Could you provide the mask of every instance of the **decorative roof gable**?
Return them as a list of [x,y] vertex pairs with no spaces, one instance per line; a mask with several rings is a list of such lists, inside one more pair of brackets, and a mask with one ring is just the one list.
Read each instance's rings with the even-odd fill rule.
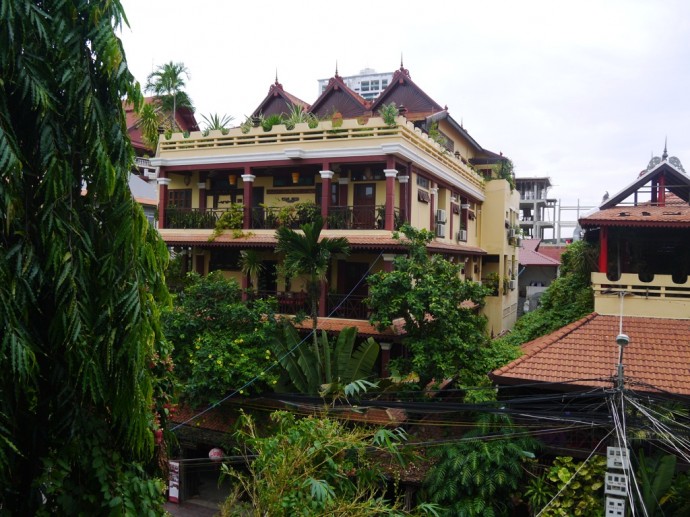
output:
[[306,110],[310,109],[308,104],[297,97],[285,91],[276,76],[275,82],[270,86],[268,94],[254,111],[252,117],[261,115],[268,116],[276,114],[281,115],[287,115],[293,106],[299,106]]
[[410,120],[417,120],[427,116],[445,110],[412,81],[408,70],[404,68],[401,62],[401,68],[395,72],[389,85],[379,96],[370,107],[374,113],[384,104],[388,104],[392,102],[397,106],[402,106],[405,111],[404,115]]
[[319,118],[323,118],[331,115],[337,112],[341,113],[344,118],[354,118],[371,113],[371,104],[357,93],[350,89],[336,71],[335,76],[331,78],[325,90],[314,103],[309,111]]

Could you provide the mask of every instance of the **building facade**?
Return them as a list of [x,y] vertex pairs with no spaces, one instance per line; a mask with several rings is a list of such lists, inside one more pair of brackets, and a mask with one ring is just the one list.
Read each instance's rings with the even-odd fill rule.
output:
[[548,191],[551,186],[550,178],[546,177],[535,177],[533,178],[516,178],[516,188],[520,194],[520,220],[519,224],[523,234],[527,238],[533,238],[543,240],[545,229],[553,230],[554,226],[557,200],[548,198]]
[[[499,278],[498,286],[484,308],[491,332],[498,333],[513,326],[517,310],[517,291],[510,281],[517,278],[517,243],[512,232],[518,219],[518,195],[504,179],[492,179],[491,170],[505,158],[482,148],[448,113],[413,82],[408,71],[401,67],[378,98],[370,102],[348,87],[343,78],[335,75],[317,100],[310,106],[290,94],[276,81],[257,109],[255,128],[245,125],[225,131],[177,133],[161,141],[151,164],[158,168],[159,198],[159,231],[167,243],[191,255],[194,270],[203,275],[215,269],[255,290],[259,296],[276,296],[282,313],[304,308],[306,287],[302,279],[284,279],[279,260],[275,253],[275,229],[280,225],[298,226],[320,214],[325,222],[323,236],[344,236],[350,241],[351,255],[334,258],[321,294],[320,316],[361,320],[368,319],[366,275],[391,268],[395,256],[406,249],[392,234],[403,222],[432,231],[437,238],[429,245],[430,252],[440,253],[464,265],[464,278],[476,281]],[[257,114],[282,113],[297,105],[314,116],[308,122],[262,126]],[[258,251],[265,266],[257,279],[249,279],[241,273],[240,256],[243,250]],[[399,107],[399,115],[387,120],[377,116],[383,104]],[[221,233],[213,230],[221,218],[230,225]],[[432,123],[439,130],[431,135],[426,128]]]

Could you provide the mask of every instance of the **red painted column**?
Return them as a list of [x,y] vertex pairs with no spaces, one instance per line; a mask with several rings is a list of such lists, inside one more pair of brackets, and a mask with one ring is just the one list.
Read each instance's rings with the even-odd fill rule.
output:
[[390,231],[394,231],[395,191],[395,179],[398,173],[397,169],[384,169],[384,173],[386,180],[386,193],[385,214],[384,229]]
[[166,176],[166,172],[161,166],[157,180],[159,187],[158,216],[158,228],[163,229],[166,227],[165,222],[166,211],[168,200],[168,188],[171,183],[171,179]]
[[408,209],[409,187],[409,175],[402,175],[397,177],[400,185],[400,218],[403,223],[409,222],[408,217]]
[[599,267],[599,273],[607,273],[608,255],[608,227],[600,227],[600,244]]
[[383,261],[384,259],[383,270],[386,272],[392,272],[394,268],[394,260],[396,255],[394,254],[383,254]]
[[255,179],[254,175],[250,174],[250,168],[245,166],[245,174],[241,175],[243,182],[243,229],[251,229],[252,193],[253,183]]
[[333,176],[333,171],[327,170],[323,170],[319,172],[322,179],[321,208],[321,214],[323,221],[323,227],[324,229],[328,228],[327,220],[329,212],[331,197],[331,183]]
[[389,371],[388,366],[390,359],[390,352],[392,345],[391,343],[383,342],[380,343],[381,357],[381,377],[386,378],[390,376],[390,372]]

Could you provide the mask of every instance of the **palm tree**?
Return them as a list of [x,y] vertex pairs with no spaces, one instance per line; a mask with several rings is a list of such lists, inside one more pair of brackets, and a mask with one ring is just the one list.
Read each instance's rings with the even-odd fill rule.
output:
[[320,234],[323,227],[323,219],[318,215],[314,222],[301,225],[301,232],[282,226],[278,228],[276,232],[277,239],[276,252],[284,254],[284,268],[288,276],[307,275],[307,288],[311,309],[313,345],[317,361],[322,364],[317,334],[318,314],[318,307],[321,283],[325,278],[333,254],[349,254],[349,245],[346,238],[320,238]]
[[176,110],[178,106],[193,109],[191,100],[184,90],[186,86],[184,76],[188,79],[190,78],[189,71],[185,65],[181,62],[175,63],[171,61],[163,65],[159,65],[156,70],[148,76],[145,90],[152,93],[159,98],[164,109],[172,113],[171,126],[173,130],[176,120]]
[[254,290],[258,285],[258,277],[264,269],[264,266],[259,255],[256,250],[242,250],[240,253],[240,266],[242,274],[248,277],[250,289]]

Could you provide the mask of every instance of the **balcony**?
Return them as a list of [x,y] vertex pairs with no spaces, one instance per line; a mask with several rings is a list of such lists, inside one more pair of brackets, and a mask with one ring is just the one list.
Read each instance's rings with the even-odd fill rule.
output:
[[218,220],[227,210],[204,210],[184,208],[168,207],[165,212],[165,228],[176,229],[214,229]]
[[623,273],[618,280],[610,280],[605,273],[594,272],[592,276],[592,285],[595,296],[595,311],[600,314],[611,315],[619,315],[621,311],[621,302],[619,293],[625,292],[623,303],[623,316],[630,316],[679,319],[690,319],[690,279],[686,278],[684,283],[674,282],[671,275],[654,275],[650,281],[642,281],[637,273]]
[[483,199],[484,188],[482,178],[462,161],[462,157],[457,157],[402,117],[398,117],[398,124],[388,127],[380,117],[371,117],[366,124],[360,124],[354,119],[344,120],[340,127],[334,128],[331,121],[322,121],[314,128],[305,123],[298,124],[292,129],[287,129],[283,124],[276,125],[268,132],[259,127],[243,132],[241,128],[232,128],[225,135],[220,131],[211,131],[206,137],[200,132],[194,132],[186,137],[181,133],[174,133],[170,139],[161,139],[159,146],[159,154],[153,161],[156,166],[176,166],[199,160],[203,161],[238,155],[245,156],[249,154],[270,152],[275,159],[297,159],[321,155],[325,149],[332,149],[335,144],[341,149],[381,148],[386,153],[394,153],[402,146],[415,148],[418,154],[450,181],[454,183],[461,179],[464,187]]
[[[368,308],[364,303],[365,296],[359,296],[336,293],[329,293],[327,299],[327,315],[336,318],[357,319],[364,320],[368,319]],[[277,302],[277,312],[281,314],[292,315],[300,313],[310,314],[311,309],[308,297],[305,292],[255,291],[252,296],[256,298],[266,299],[267,298],[275,298]]]
[[[252,207],[250,228],[256,230],[264,229],[274,230],[282,226],[297,229],[303,224],[313,222],[320,213],[320,206],[313,204],[306,204],[299,206],[269,207]],[[336,230],[371,230],[384,229],[385,213],[385,205],[372,205],[368,206],[334,206],[330,207],[327,219],[328,228]],[[228,209],[213,209],[201,210],[194,208],[185,208],[167,207],[165,214],[165,229],[214,229],[217,222]],[[399,229],[403,222],[401,218],[399,208],[394,208],[394,229]]]
[[365,297],[345,294],[329,293],[328,296],[327,314],[331,317],[352,319],[367,320],[369,316],[369,309],[364,303]]

